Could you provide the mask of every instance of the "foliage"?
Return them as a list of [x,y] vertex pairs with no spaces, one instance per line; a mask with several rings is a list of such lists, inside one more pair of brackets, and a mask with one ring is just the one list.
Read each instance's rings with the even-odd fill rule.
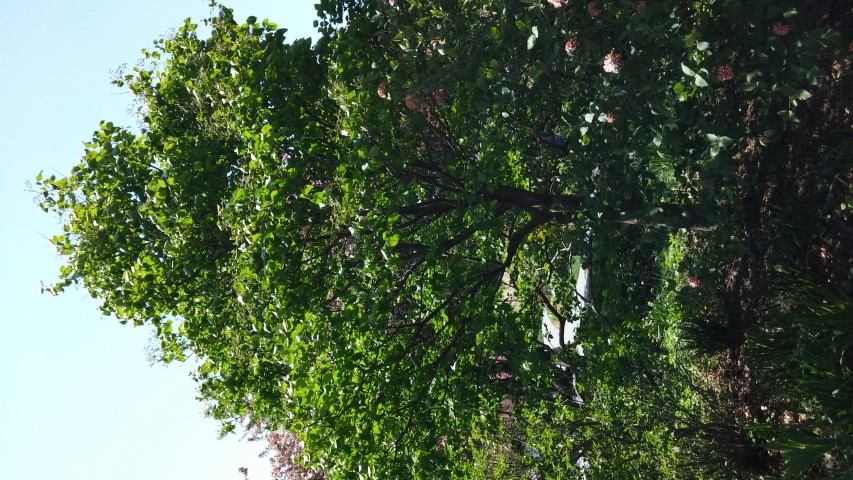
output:
[[[760,157],[771,171],[780,166],[814,87],[824,73],[822,59],[843,54],[841,36],[792,2],[744,4],[733,1],[563,4],[560,0],[452,1],[322,0],[318,6],[320,39],[287,41],[285,31],[269,21],[237,23],[226,7],[205,22],[212,34],[202,39],[188,19],[172,38],[157,41],[135,72],[114,82],[137,96],[142,129],[138,133],[104,122],[87,145],[82,161],[65,178],[40,178],[42,208],[60,215],[64,232],[52,240],[67,260],[52,293],[79,283],[101,302],[101,311],[126,323],[155,325],[165,362],[198,355],[200,394],[227,429],[246,418],[304,441],[306,469],[328,478],[463,478],[486,476],[565,478],[589,470],[605,477],[674,477],[709,442],[752,451],[741,424],[723,421],[721,406],[697,379],[697,368],[679,352],[679,317],[709,302],[683,288],[684,238],[665,234],[679,228],[720,240],[719,258],[709,255],[704,278],[721,277],[720,261],[756,248],[742,233],[749,218],[738,203],[755,189],[736,174]],[[577,372],[586,406],[569,406],[550,394],[559,368],[537,346],[543,307],[570,317],[576,300],[570,280],[578,256],[593,267],[595,297],[580,332],[588,358],[559,353]]]
[[778,302],[773,312],[774,321],[768,328],[754,333],[749,339],[750,350],[758,365],[766,369],[766,374],[774,386],[770,392],[785,410],[778,414],[789,418],[788,424],[778,427],[773,433],[773,447],[781,451],[789,461],[788,474],[797,475],[810,466],[824,474],[846,471],[853,465],[850,453],[853,446],[849,400],[853,395],[853,369],[847,352],[853,345],[853,325],[850,313],[850,299],[846,295],[834,293],[800,273],[784,271],[784,289],[777,294]]

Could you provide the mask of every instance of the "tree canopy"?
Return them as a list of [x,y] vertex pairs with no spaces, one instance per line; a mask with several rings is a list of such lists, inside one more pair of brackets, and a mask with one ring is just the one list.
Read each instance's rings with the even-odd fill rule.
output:
[[[52,240],[67,259],[53,293],[79,283],[101,302],[102,312],[123,322],[155,326],[164,361],[197,356],[200,396],[227,428],[241,422],[294,432],[304,444],[307,465],[332,478],[468,478],[475,475],[474,451],[495,431],[507,428],[508,410],[556,402],[551,395],[556,363],[543,360],[539,339],[544,307],[566,321],[575,298],[571,280],[577,259],[590,260],[589,233],[645,228],[653,238],[678,229],[708,230],[734,201],[732,174],[740,151],[775,142],[818,77],[817,69],[795,56],[773,55],[782,49],[831,50],[840,42],[832,29],[806,31],[795,46],[779,35],[747,35],[779,18],[796,18],[796,11],[768,3],[747,16],[741,2],[540,2],[323,0],[318,6],[320,39],[289,40],[284,29],[252,17],[240,24],[224,6],[204,23],[212,33],[204,39],[191,21],[144,53],[144,63],[114,82],[136,95],[139,130],[103,123],[86,145],[83,158],[67,177],[40,178],[42,208],[60,215],[64,231]],[[580,471],[577,448],[565,450],[561,475]],[[715,108],[734,92],[746,113]],[[696,193],[712,183],[718,190],[710,197]],[[790,105],[777,116],[780,100]]]

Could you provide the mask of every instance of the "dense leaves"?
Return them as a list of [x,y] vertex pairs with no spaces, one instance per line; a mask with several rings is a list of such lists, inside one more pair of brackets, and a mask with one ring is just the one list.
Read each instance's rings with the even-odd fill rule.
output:
[[[763,4],[744,16],[741,2],[608,2],[571,5],[563,2],[333,1],[318,4],[320,39],[287,41],[285,30],[252,17],[239,25],[227,8],[204,22],[212,33],[204,39],[188,19],[173,37],[157,41],[134,72],[115,81],[135,94],[142,128],[137,132],[104,122],[67,178],[40,178],[42,208],[59,214],[65,231],[53,241],[68,260],[52,292],[80,283],[102,302],[102,312],[133,324],[155,325],[165,361],[197,355],[200,395],[229,429],[242,420],[293,433],[304,443],[306,471],[334,478],[423,478],[516,475],[507,462],[554,479],[591,468],[605,476],[670,476],[679,464],[676,433],[706,421],[701,388],[689,389],[693,372],[681,367],[659,337],[639,327],[655,294],[652,280],[668,228],[708,230],[733,211],[738,183],[732,174],[743,155],[777,144],[820,74],[806,54],[839,50],[840,36],[829,28],[808,31],[796,42],[785,40],[799,14],[794,8]],[[602,308],[582,331],[595,357],[590,362],[571,356],[591,404],[580,410],[551,395],[560,370],[539,345],[543,308],[565,321],[577,314],[571,280],[580,258],[614,274],[599,285]],[[536,430],[545,418],[562,427]]]

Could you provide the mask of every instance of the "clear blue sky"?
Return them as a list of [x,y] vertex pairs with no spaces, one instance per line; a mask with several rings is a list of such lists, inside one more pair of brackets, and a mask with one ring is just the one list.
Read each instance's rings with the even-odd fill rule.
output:
[[[17,480],[203,480],[241,480],[237,467],[247,466],[253,480],[269,479],[267,462],[256,457],[262,445],[216,439],[217,423],[202,417],[188,366],[148,366],[144,350],[149,331],[120,325],[113,319],[101,317],[94,301],[81,291],[71,291],[56,298],[40,294],[40,282],[54,280],[61,261],[46,238],[59,232],[57,220],[37,209],[27,185],[41,169],[47,174],[65,174],[80,157],[83,143],[103,119],[131,127],[136,122],[126,114],[132,97],[110,85],[110,71],[124,63],[132,66],[153,40],[180,25],[184,18],[201,19],[210,13],[206,0],[77,0],[24,1],[0,0],[0,101],[0,247],[0,470],[0,479]],[[312,36],[313,0],[230,0],[238,18],[254,15],[269,19],[290,29],[289,38]]]

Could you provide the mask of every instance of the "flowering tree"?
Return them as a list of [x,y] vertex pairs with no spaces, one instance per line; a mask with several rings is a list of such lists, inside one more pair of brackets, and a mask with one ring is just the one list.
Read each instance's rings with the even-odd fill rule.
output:
[[[41,179],[43,208],[60,214],[65,232],[53,241],[68,259],[54,292],[78,282],[102,301],[102,311],[123,321],[156,326],[165,362],[195,354],[202,360],[196,376],[213,415],[229,425],[245,417],[297,435],[276,437],[283,450],[304,449],[305,475],[319,477],[450,478],[471,475],[471,457],[503,426],[500,405],[511,397],[520,406],[549,403],[554,368],[535,346],[543,307],[572,304],[570,246],[593,234],[626,226],[705,228],[714,225],[718,202],[697,194],[703,181],[726,179],[739,151],[773,144],[814,80],[814,68],[769,56],[766,52],[799,47],[789,43],[795,13],[772,4],[762,7],[761,17],[744,20],[740,3],[508,1],[504,2],[325,0],[319,4],[321,39],[286,43],[284,31],[253,18],[239,26],[226,8],[208,22],[212,37],[202,40],[189,20],[176,34],[145,53],[147,64],[115,82],[137,95],[144,127],[139,135],[105,122],[93,137],[80,164],[65,178]],[[584,444],[599,444],[593,468],[608,472],[621,441],[600,441],[591,433]],[[828,30],[803,34],[817,51],[838,43],[837,35]],[[671,458],[660,466],[647,454],[630,469],[650,475],[677,462]],[[730,100],[753,112],[749,122],[716,107]],[[550,464],[555,478],[579,468],[573,461]],[[495,382],[497,357],[505,358],[513,373]],[[731,202],[731,181],[720,180],[720,203]],[[628,443],[641,452],[649,444],[639,433]],[[755,26],[767,26],[767,36],[749,37]],[[614,421],[601,431],[619,430]]]

